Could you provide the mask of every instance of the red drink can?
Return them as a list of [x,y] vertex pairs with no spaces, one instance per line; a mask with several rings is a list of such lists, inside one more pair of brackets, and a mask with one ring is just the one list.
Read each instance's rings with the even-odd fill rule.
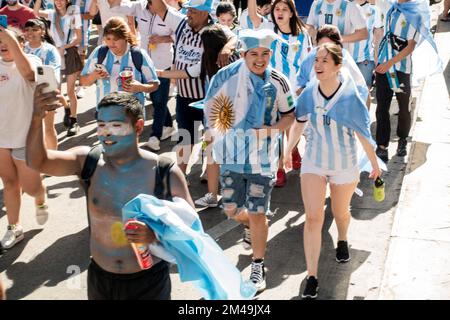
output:
[[[148,269],[152,267],[153,263],[153,262],[149,249],[148,244],[142,243],[131,243],[131,245],[136,256],[139,265],[142,270]],[[127,229],[136,229],[137,227],[133,225],[132,225],[128,222],[137,221],[134,219],[129,219],[125,225],[126,230]]]

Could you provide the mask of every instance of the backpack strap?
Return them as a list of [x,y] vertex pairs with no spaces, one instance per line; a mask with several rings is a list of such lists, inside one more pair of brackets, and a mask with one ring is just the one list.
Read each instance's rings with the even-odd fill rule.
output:
[[105,59],[107,54],[109,50],[109,48],[105,45],[101,45],[98,51],[97,58],[97,62],[98,64],[102,64]]
[[88,193],[88,189],[90,186],[90,180],[96,169],[98,162],[103,151],[103,147],[101,145],[97,145],[90,150],[86,157],[80,176],[80,181],[86,193],[86,198]]
[[170,183],[170,171],[173,166],[175,162],[168,158],[162,156],[158,156],[158,161],[156,170],[155,175],[155,183],[154,196],[159,199],[172,201],[172,197]]
[[137,70],[141,74],[141,78],[143,78],[142,74],[143,56],[141,51],[138,47],[132,46],[134,47],[130,47],[131,56],[133,64]]

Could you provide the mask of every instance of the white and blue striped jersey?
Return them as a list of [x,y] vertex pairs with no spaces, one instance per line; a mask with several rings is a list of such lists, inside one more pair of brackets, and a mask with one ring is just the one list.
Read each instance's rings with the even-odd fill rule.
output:
[[[279,151],[279,135],[263,138],[259,143],[250,143],[245,149],[245,155],[236,155],[237,163],[233,161],[229,162],[227,158],[221,159],[219,161],[222,171],[228,170],[239,173],[254,174],[259,174],[265,176],[273,176],[276,172],[278,167]],[[293,100],[289,83],[286,77],[279,71],[272,69],[268,69],[265,76],[269,77],[270,89],[266,88],[265,103],[266,101],[263,124],[269,126],[274,124],[279,121],[281,114],[286,114],[294,112]],[[254,74],[250,72],[250,77],[253,84],[258,81],[264,81]],[[243,162],[239,162],[242,158]]]
[[381,15],[379,10],[376,6],[369,3],[370,2],[365,2],[364,4],[360,5],[364,13],[364,17],[366,18],[368,33],[368,39],[363,40],[355,42],[349,44],[349,51],[356,63],[367,61],[374,61],[374,48],[373,44],[374,36],[374,29],[382,28],[383,26],[381,19]]
[[[353,130],[340,125],[336,121],[325,115],[324,109],[327,105],[329,100],[325,99],[320,93],[318,99],[320,106],[316,107],[316,112],[297,119],[302,121],[309,120],[308,128],[305,132],[306,136],[306,145],[304,158],[312,163],[317,167],[327,170],[344,170],[356,167],[358,162],[357,159],[357,149],[356,138]],[[314,100],[309,102],[314,104]],[[343,90],[342,86],[339,90]]]
[[263,20],[259,27],[260,28],[255,29],[251,20],[248,14],[248,9],[246,9],[241,12],[241,14],[239,18],[239,25],[241,29],[252,29],[256,30],[265,29],[273,29],[272,19],[270,14],[262,18]]
[[296,79],[301,63],[308,54],[312,47],[311,39],[306,30],[302,33],[296,36],[289,34],[285,34],[278,30],[278,34],[287,42],[285,43],[278,41],[273,41],[271,48],[273,52],[271,60],[271,66],[275,69],[281,71],[288,78],[292,88],[297,89],[295,86],[297,82]]
[[[355,3],[345,0],[337,0],[333,1],[323,0],[317,0],[312,3],[309,15],[307,20],[307,24],[312,26],[317,29],[326,24],[336,25],[342,35],[346,35],[354,33],[357,30],[366,28],[366,21],[361,7]],[[348,43],[344,43],[344,47],[348,50],[349,48]]]
[[55,47],[59,48],[71,42],[76,35],[75,33],[75,29],[81,29],[82,25],[80,13],[80,10],[78,6],[71,5],[67,9],[66,15],[60,17],[60,24],[63,34],[60,36],[55,26],[56,24],[56,10],[46,10],[48,15],[48,19],[51,23],[50,29],[49,31],[55,42]]
[[[419,39],[420,35],[414,27],[408,22],[403,14],[398,10],[394,9],[390,15],[386,17],[385,28],[385,34],[389,32],[397,37],[402,41],[406,41],[413,40],[417,43]],[[411,54],[402,60],[394,65],[395,70],[398,71],[409,74],[411,73],[412,67]],[[389,50],[393,50],[393,55],[397,55],[401,50],[401,48],[392,48],[392,44],[391,41],[386,41]],[[387,61],[387,57],[382,54],[382,48],[380,48],[379,57],[379,64],[383,63]]]
[[[91,19],[85,19],[81,18],[82,24],[82,29],[81,27],[82,35],[82,41],[80,46],[83,48],[87,48],[90,34],[90,31]],[[74,0],[71,4],[78,6],[80,9],[80,14],[89,14],[89,9],[91,5],[92,1],[93,0]]]
[[37,48],[31,48],[28,43],[25,45],[24,50],[25,53],[34,55],[41,59],[43,65],[52,66],[57,80],[60,82],[61,68],[61,58],[58,49],[54,46],[44,41],[41,46]]
[[[127,70],[133,71],[133,79],[145,84],[152,82],[160,83],[159,82],[153,63],[145,50],[139,49],[143,55],[142,74],[140,74],[138,70],[134,67],[129,45],[126,52],[123,56],[119,57],[113,54],[111,50],[108,50],[107,54],[102,63],[106,68],[111,77],[106,79],[101,79],[97,81],[96,95],[97,96],[97,105],[104,96],[112,92],[123,91],[120,81],[119,73],[122,71]],[[95,66],[98,62],[98,57],[99,47],[97,47],[91,54],[87,60],[81,74],[82,76],[87,75],[95,71]],[[145,100],[144,93],[140,92],[134,94],[139,100],[144,107]]]

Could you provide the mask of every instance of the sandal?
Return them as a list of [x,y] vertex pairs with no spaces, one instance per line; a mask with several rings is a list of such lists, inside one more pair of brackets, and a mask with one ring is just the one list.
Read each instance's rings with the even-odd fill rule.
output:
[[446,22],[450,22],[450,16],[448,15],[445,17],[440,18],[440,21]]

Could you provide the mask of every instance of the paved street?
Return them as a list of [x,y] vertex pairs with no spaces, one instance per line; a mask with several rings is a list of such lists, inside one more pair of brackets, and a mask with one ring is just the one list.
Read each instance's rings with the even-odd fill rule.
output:
[[[388,165],[389,171],[383,175],[386,182],[386,199],[380,203],[374,201],[372,195],[372,184],[366,173],[362,175],[359,187],[364,193],[363,197],[354,196],[352,203],[352,218],[349,233],[352,260],[346,264],[335,263],[335,246],[337,239],[337,229],[330,212],[329,199],[326,206],[327,215],[322,235],[323,239],[318,278],[320,282],[319,299],[348,299],[352,300],[408,298],[408,291],[402,290],[403,294],[394,294],[398,284],[406,286],[414,276],[421,277],[427,269],[418,269],[418,275],[408,275],[403,282],[395,278],[411,265],[396,253],[400,251],[399,243],[412,235],[403,233],[400,207],[404,208],[411,202],[425,210],[429,204],[438,215],[435,229],[428,229],[428,235],[432,241],[444,240],[445,244],[437,243],[440,258],[449,261],[448,217],[450,210],[450,204],[439,205],[440,199],[448,197],[449,118],[448,92],[450,87],[448,60],[450,49],[447,43],[450,35],[449,22],[446,26],[441,23],[436,36],[445,52],[446,78],[433,78],[413,91],[412,111],[419,119],[413,125],[411,154],[404,158],[393,156]],[[28,195],[23,196],[21,217],[26,239],[11,250],[0,255],[0,277],[6,286],[8,299],[86,299],[87,268],[89,260],[88,233],[84,195],[75,177],[50,177],[45,179],[51,216],[45,226],[41,227],[35,222],[33,201]],[[298,172],[289,172],[288,183],[284,188],[273,190],[271,209],[274,213],[270,220],[269,239],[266,257],[267,277],[267,289],[257,299],[299,300],[306,271],[302,237],[305,217],[300,191]],[[198,209],[204,228],[217,241],[230,259],[247,279],[250,272],[251,254],[241,246],[242,227],[229,220],[217,209]],[[68,139],[61,123],[63,112],[59,111],[56,118],[60,150],[64,150],[79,145],[91,145],[97,142],[94,115],[95,89],[91,86],[80,103],[79,119],[82,129],[80,135]],[[200,295],[190,283],[180,283],[176,267],[172,267],[173,299],[199,299]],[[447,161],[436,163],[447,170],[442,176],[431,167],[418,178],[407,176],[427,161],[427,153],[432,150],[436,155],[428,159],[438,159],[440,151],[445,152]],[[207,193],[206,185],[199,182],[201,166],[195,163],[190,170],[191,194],[194,200]],[[436,117],[422,107],[432,108],[432,97],[437,97],[437,91],[443,104],[434,104],[443,117],[441,131],[426,139],[421,134],[425,131],[433,130]],[[419,184],[432,175],[440,193],[432,197],[421,197],[414,202],[414,195],[425,190],[408,186]],[[447,292],[441,290],[435,298],[450,298],[449,289],[450,277],[442,262],[432,260],[439,266],[435,276],[439,277],[439,270],[447,275]],[[146,142],[150,133],[152,107],[148,104],[146,128],[140,142]],[[161,152],[172,157],[175,141],[164,141]],[[7,224],[4,208],[0,213],[0,230],[2,236]],[[431,220],[419,217],[408,224],[413,234],[416,229],[411,227]],[[394,156],[397,145],[396,138],[392,137],[392,142],[389,147],[390,154]],[[376,101],[372,100],[371,117],[374,122]],[[428,147],[437,140],[440,144],[438,149]],[[435,17],[441,6],[436,4],[433,8]],[[170,100],[171,111],[174,116],[174,99]],[[396,129],[396,117],[392,115],[392,126]],[[420,243],[421,252],[427,251],[427,246]],[[404,244],[401,250],[408,253],[409,247]],[[439,239],[434,239],[430,233],[440,234]]]

